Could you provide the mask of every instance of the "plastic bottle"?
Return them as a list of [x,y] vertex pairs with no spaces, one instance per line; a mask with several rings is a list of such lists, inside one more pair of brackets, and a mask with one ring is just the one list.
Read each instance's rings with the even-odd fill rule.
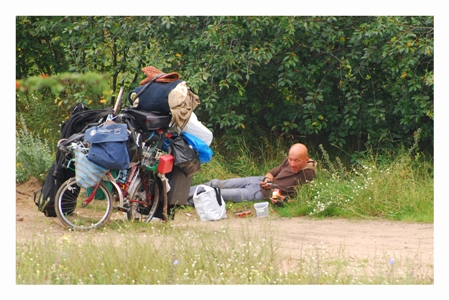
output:
[[119,171],[118,178],[117,177],[116,181],[123,184],[126,183],[128,174],[128,171],[129,173],[128,169],[124,169]]

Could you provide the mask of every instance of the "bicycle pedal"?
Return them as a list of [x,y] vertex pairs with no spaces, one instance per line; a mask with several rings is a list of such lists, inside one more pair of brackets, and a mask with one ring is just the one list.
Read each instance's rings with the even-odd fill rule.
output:
[[128,212],[129,211],[129,207],[123,207],[117,206],[117,209],[122,212]]

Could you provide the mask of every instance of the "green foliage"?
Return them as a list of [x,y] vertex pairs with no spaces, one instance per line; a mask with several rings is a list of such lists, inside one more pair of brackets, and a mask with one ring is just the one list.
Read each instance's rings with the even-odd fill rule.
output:
[[24,119],[30,131],[34,133],[38,134],[48,141],[51,148],[55,146],[60,137],[60,124],[70,116],[70,108],[77,103],[83,103],[91,109],[97,109],[104,108],[109,101],[105,99],[111,96],[111,91],[104,76],[96,73],[88,72],[83,74],[77,73],[63,73],[50,76],[32,76],[25,79],[17,81],[18,87],[16,90],[16,122],[18,130],[21,123],[19,119],[19,115]]
[[[349,156],[354,169],[347,171],[337,155],[333,159],[320,148],[324,164],[319,165],[323,171],[315,184],[302,190],[314,204],[296,207],[292,215],[313,212],[312,206],[327,215],[349,214],[350,209],[342,209],[344,201],[351,200],[353,215],[368,211],[371,216],[406,218],[417,206],[427,212],[434,204],[427,200],[422,208],[416,199],[433,195],[433,190],[420,179],[399,193],[415,194],[409,206],[397,204],[401,198],[390,191],[402,179],[395,173],[391,174],[396,182],[379,190],[392,198],[383,204],[377,190],[357,190],[367,184],[366,179],[378,189],[381,181],[388,167],[410,172],[415,177],[419,157],[433,154],[434,83],[433,66],[434,21],[432,16],[371,16],[367,17],[299,16],[135,16],[121,17],[99,16],[17,16],[16,21],[17,43],[17,86],[16,109],[31,127],[30,131],[40,134],[54,146],[61,122],[68,117],[68,108],[79,101],[97,108],[107,104],[112,107],[114,96],[108,104],[106,98],[117,93],[122,82],[126,92],[135,87],[144,77],[140,69],[151,64],[167,72],[177,71],[200,97],[201,103],[195,112],[214,133],[214,161],[202,167],[202,173],[195,177],[194,184],[212,179],[264,174],[268,168],[280,162],[292,141],[302,141],[312,149],[320,145],[333,145]],[[389,155],[401,156],[404,148],[414,150],[404,156],[414,158],[406,163],[392,160]],[[356,209],[359,192],[365,199],[378,199]],[[320,181],[334,187],[322,190],[314,203],[310,197],[316,197]],[[343,198],[331,201],[336,192]],[[434,170],[430,163],[423,168]],[[419,156],[416,151],[426,145]],[[327,175],[324,165],[330,169]]]
[[244,131],[287,134],[295,139],[308,138],[323,144],[332,143],[348,151],[357,151],[366,143],[392,151],[399,143],[408,147],[414,142],[410,137],[418,128],[422,129],[421,143],[433,149],[434,87],[433,63],[434,59],[434,18],[430,16],[157,16],[65,16],[17,16],[16,20],[17,42],[17,79],[40,74],[80,73],[95,72],[108,75],[111,94],[116,94],[122,81],[126,92],[137,86],[144,77],[141,68],[150,64],[168,72],[177,71],[200,97],[201,104],[196,111],[199,118],[221,138],[227,149],[238,147],[238,138]]
[[39,136],[33,136],[33,134],[29,132],[22,116],[20,114],[21,129],[16,132],[16,182],[20,183],[25,181],[32,177],[39,179],[42,181],[44,180],[47,172],[53,162],[54,158],[52,157],[51,152],[46,143],[41,140]]
[[86,105],[97,105],[106,103],[105,97],[111,96],[111,92],[104,75],[91,72],[87,72],[82,74],[78,73],[63,73],[50,76],[46,75],[29,77],[24,80],[17,80],[19,86],[17,90],[17,95],[24,98],[37,92],[42,93],[47,98],[54,97],[54,103],[67,109],[71,107],[76,103],[80,102]]
[[37,92],[32,95],[26,96],[26,97],[18,95],[16,98],[16,132],[22,129],[21,117],[27,125],[27,130],[34,136],[40,136],[43,140],[47,142],[46,146],[55,151],[56,144],[60,137],[59,131],[61,122],[68,116],[67,112],[62,110],[56,105],[52,103],[43,103],[44,93]]

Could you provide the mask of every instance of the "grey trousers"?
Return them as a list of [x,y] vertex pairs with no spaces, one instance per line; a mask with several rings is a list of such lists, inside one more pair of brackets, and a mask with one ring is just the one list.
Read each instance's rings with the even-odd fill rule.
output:
[[[222,198],[226,201],[237,202],[249,201],[262,200],[264,199],[261,190],[260,183],[263,179],[263,176],[251,176],[253,177],[234,178],[226,180],[222,180],[214,179],[201,185],[207,185],[213,187],[219,187],[221,191]],[[188,204],[193,205],[193,201],[192,199],[196,189],[197,189],[198,185],[194,186],[191,186],[189,191]],[[203,189],[199,188],[197,193],[201,192]]]

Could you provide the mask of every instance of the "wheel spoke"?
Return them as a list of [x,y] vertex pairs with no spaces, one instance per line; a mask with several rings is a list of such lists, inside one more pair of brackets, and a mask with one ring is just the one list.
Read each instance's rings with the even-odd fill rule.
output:
[[[57,215],[63,224],[73,229],[84,230],[100,227],[108,220],[112,210],[112,197],[110,192],[106,186],[101,182],[97,189],[79,187],[76,183],[75,178],[71,178],[61,186],[56,195],[55,206]],[[86,199],[92,199],[88,203]]]

